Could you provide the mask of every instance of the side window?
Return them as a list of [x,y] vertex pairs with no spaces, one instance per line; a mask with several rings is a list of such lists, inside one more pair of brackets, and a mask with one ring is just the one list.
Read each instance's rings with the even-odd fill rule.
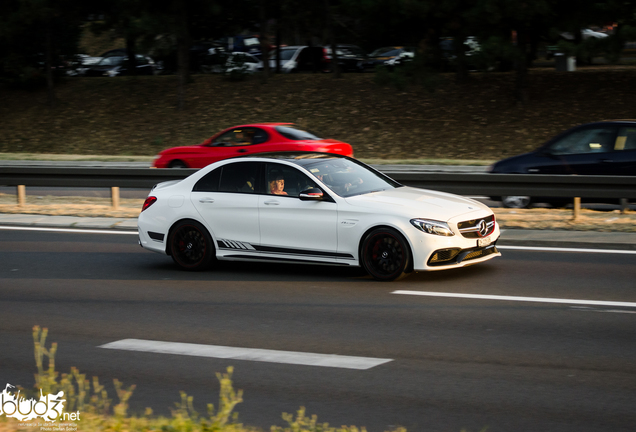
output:
[[268,140],[268,135],[264,130],[257,128],[252,128],[249,127],[245,128],[236,128],[223,134],[214,140],[211,146],[242,146],[262,143]]
[[636,128],[620,128],[614,147],[614,151],[632,150],[636,150]]
[[585,154],[589,153],[610,152],[614,150],[616,128],[597,128],[595,129],[585,129],[576,131],[566,136],[555,143],[550,148],[551,153],[555,155]]
[[294,197],[299,197],[301,191],[314,187],[317,187],[316,182],[312,180],[307,176],[298,170],[292,167],[280,164],[267,164],[266,177],[266,194]]
[[208,192],[217,192],[219,189],[219,183],[223,167],[214,170],[203,177],[194,185],[193,191]]
[[260,162],[245,162],[243,163],[231,163],[222,167],[218,192],[249,193],[255,193],[255,187],[258,176]]

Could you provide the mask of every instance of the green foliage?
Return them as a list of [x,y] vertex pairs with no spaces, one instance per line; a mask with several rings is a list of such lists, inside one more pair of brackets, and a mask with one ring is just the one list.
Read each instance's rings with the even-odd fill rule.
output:
[[[232,381],[233,367],[228,367],[225,373],[215,373],[220,385],[219,401],[216,410],[213,404],[207,404],[207,416],[201,416],[194,408],[192,397],[181,391],[181,399],[172,411],[172,417],[153,417],[151,408],[146,408],[144,416],[132,416],[128,415],[129,401],[135,388],[134,384],[126,389],[121,382],[115,379],[114,384],[119,403],[111,408],[111,401],[103,385],[99,384],[98,377],[93,377],[91,392],[91,382],[74,367],[69,374],[60,374],[55,369],[55,355],[57,351],[57,343],[52,343],[48,349],[45,344],[49,329],[37,326],[33,328],[34,353],[37,370],[35,377],[37,391],[46,394],[63,391],[66,400],[65,413],[80,411],[81,430],[88,432],[145,432],[149,431],[172,432],[255,432],[261,430],[242,425],[238,421],[238,413],[234,411],[237,405],[243,401],[243,390],[235,390]],[[301,406],[295,418],[292,414],[283,413],[282,418],[288,423],[287,427],[271,426],[271,432],[366,432],[365,428],[359,428],[355,426],[329,427],[327,423],[318,423],[316,414],[310,418],[305,415],[305,408]],[[0,420],[16,426],[16,432],[21,427],[19,422],[15,422],[3,416]],[[407,432],[402,427],[391,432]],[[12,428],[6,428],[4,432],[10,432]]]
[[[366,432],[366,428],[364,427],[359,428],[355,426],[330,427],[328,423],[318,423],[316,414],[309,417],[306,416],[306,411],[305,407],[301,407],[297,412],[295,417],[292,413],[283,413],[282,418],[287,422],[288,426],[286,427],[271,426],[270,432]],[[406,432],[406,429],[402,428],[397,428],[392,432]]]

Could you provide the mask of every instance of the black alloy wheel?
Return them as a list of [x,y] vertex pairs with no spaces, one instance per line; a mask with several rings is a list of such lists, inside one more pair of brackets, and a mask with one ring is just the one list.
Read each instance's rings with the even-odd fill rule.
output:
[[408,243],[401,234],[394,230],[389,228],[378,228],[367,235],[363,242],[361,250],[361,259],[364,269],[375,279],[381,281],[391,281],[399,279],[406,275],[411,257],[411,255]]
[[215,256],[215,251],[212,239],[207,230],[200,223],[193,221],[180,221],[174,228],[171,233],[169,243],[172,257],[175,263],[182,269],[196,271],[203,270],[209,267]]

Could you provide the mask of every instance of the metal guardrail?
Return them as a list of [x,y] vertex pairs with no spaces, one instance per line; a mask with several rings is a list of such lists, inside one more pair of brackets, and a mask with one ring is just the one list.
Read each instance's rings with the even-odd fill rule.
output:
[[[501,196],[518,195],[548,197],[564,197],[636,199],[636,176],[589,176],[459,173],[394,172],[386,171],[385,173],[404,185],[430,189],[464,195]],[[150,188],[157,183],[165,181],[182,179],[198,170],[192,169],[109,168],[41,167],[0,167],[0,185],[18,186],[18,200],[20,200],[20,187],[24,193],[24,186],[77,187],[96,187],[113,188],[113,205],[119,202],[118,188]]]
[[587,176],[565,175],[511,174],[467,174],[445,173],[396,173],[386,172],[386,174],[405,185],[430,189],[465,195],[504,196],[510,196],[517,195],[543,197],[619,198],[636,199],[636,176]]

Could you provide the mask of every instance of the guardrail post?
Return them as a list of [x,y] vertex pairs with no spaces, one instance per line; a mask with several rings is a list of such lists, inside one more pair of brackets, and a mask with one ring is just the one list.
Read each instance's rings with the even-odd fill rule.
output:
[[573,220],[576,221],[579,219],[581,207],[581,199],[580,197],[576,197],[574,198],[573,207]]
[[628,209],[629,211],[629,204],[628,199],[624,198],[620,198],[621,213],[623,213],[623,214],[627,212]]
[[24,185],[18,185],[17,188],[17,205],[20,206],[24,206],[26,202],[26,186]]
[[117,210],[119,208],[120,202],[120,192],[119,187],[111,187],[111,198],[112,206],[113,210]]

